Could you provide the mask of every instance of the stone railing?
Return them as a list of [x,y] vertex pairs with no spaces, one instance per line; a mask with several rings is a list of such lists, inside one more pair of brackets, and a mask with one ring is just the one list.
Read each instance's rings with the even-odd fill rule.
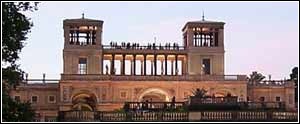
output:
[[16,87],[17,91],[20,87],[21,89],[23,88],[32,88],[42,90],[46,89],[45,88],[49,90],[49,89],[56,90],[57,90],[57,89],[59,86],[59,80],[57,79],[51,79],[49,80],[45,79],[47,80],[39,79],[29,79],[21,81],[20,85],[19,85]]
[[168,110],[175,109],[183,108],[185,106],[185,102],[125,102],[124,110],[125,109],[127,111],[138,111],[142,110],[157,111],[164,111]]
[[185,50],[185,47],[183,46],[168,46],[170,47],[164,46],[153,46],[155,47],[151,46],[123,46],[119,45],[115,46],[106,45],[102,45],[103,50],[104,49],[115,50],[121,49],[126,50]]
[[33,110],[55,110],[53,111],[58,110],[59,106],[57,105],[39,105],[35,103],[31,103],[31,107],[35,109]]
[[57,79],[25,79],[21,82],[23,83],[30,84],[36,84],[49,83],[47,84],[52,83],[57,83],[61,80]]
[[246,110],[269,110],[267,109],[272,110],[272,109],[275,110],[284,110],[285,108],[285,102],[238,102],[239,105],[241,109]]
[[212,111],[190,112],[136,112],[132,113],[132,112],[128,113],[124,112],[120,113],[121,112],[102,112],[98,111],[94,112],[78,111],[68,111],[64,112],[60,111],[58,121],[70,121],[74,122],[83,121],[96,121],[94,122],[103,121],[110,122],[123,121],[121,122],[128,121],[140,121],[138,122],[147,121],[153,122],[162,121],[177,121],[181,122],[186,121],[211,121],[215,122],[220,121],[228,122],[243,121],[267,121],[271,122],[278,121],[297,121],[298,117],[298,112],[284,112],[262,111]]
[[246,81],[246,75],[187,75],[169,76],[164,76],[166,75],[160,76],[154,76],[146,75],[148,76],[136,75],[135,76],[129,75],[107,75],[91,74],[87,74],[83,75],[79,74],[62,74],[61,77],[62,80],[80,80],[85,81],[91,80],[95,81],[99,80],[106,81],[104,80],[113,81]]
[[253,86],[293,86],[294,84],[294,82],[293,81],[281,80],[263,80],[265,81],[257,82],[248,82],[248,85]]
[[263,122],[268,121],[272,122],[277,121],[297,121],[298,116],[297,112],[282,112],[262,111],[203,111],[201,112],[189,112],[189,121],[265,121]]
[[141,121],[145,122],[146,121],[150,122],[159,121],[188,121],[188,112],[137,112],[131,113],[133,112],[128,113],[112,112],[102,112],[98,111],[96,112],[76,111],[68,111],[64,112],[59,112],[59,120],[57,121],[70,121],[74,122],[87,121],[93,121],[100,122],[98,121],[105,122],[119,122],[130,121],[132,122],[137,121],[141,122]]

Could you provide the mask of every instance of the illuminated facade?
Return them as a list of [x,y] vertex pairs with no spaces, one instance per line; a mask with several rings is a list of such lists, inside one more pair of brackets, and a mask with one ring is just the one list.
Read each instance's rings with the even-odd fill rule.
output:
[[100,111],[109,111],[121,108],[126,101],[143,101],[147,100],[156,101],[170,101],[175,95],[176,101],[186,101],[188,96],[192,95],[192,91],[197,88],[203,88],[207,90],[209,95],[224,96],[229,93],[238,97],[238,101],[250,101],[285,102],[286,109],[294,109],[294,87],[292,82],[284,81],[267,81],[271,83],[253,84],[248,84],[246,75],[224,75],[224,23],[204,20],[187,22],[182,29],[183,39],[182,47],[176,43],[168,43],[164,45],[149,43],[145,45],[138,43],[118,43],[112,42],[108,45],[102,45],[103,21],[83,18],[78,19],[67,19],[63,21],[64,37],[63,62],[63,72],[58,83],[40,83],[30,84],[25,81],[15,90],[10,93],[13,97],[22,101],[31,100],[33,106],[36,110],[41,120],[47,121],[57,117],[59,111],[79,110]]

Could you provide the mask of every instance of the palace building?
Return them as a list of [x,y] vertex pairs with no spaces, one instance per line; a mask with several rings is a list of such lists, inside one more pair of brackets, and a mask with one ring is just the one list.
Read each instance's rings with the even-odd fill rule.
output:
[[185,24],[182,29],[182,45],[177,45],[180,43],[169,43],[163,44],[149,43],[145,45],[139,42],[135,43],[113,42],[107,45],[102,44],[102,34],[104,21],[100,20],[88,19],[83,17],[78,19],[67,19],[63,20],[64,38],[63,61],[63,71],[59,80],[55,83],[50,83],[55,80],[40,79],[41,83],[30,83],[38,80],[25,79],[15,90],[12,90],[10,94],[14,99],[22,101],[30,101],[37,114],[37,118],[41,121],[50,121],[56,118],[61,111],[81,110],[88,111],[110,111],[122,108],[125,102],[139,102],[147,100],[161,102],[166,102],[171,101],[174,96],[178,102],[187,101],[188,98],[196,88],[203,88],[208,91],[207,94],[217,96],[224,96],[228,94],[238,97],[238,101],[257,102],[280,102],[284,103],[287,110],[293,110],[295,105],[294,96],[294,89],[293,82],[284,80],[280,81],[268,80],[258,83],[249,83],[246,75],[228,75],[224,74],[225,67],[224,60],[225,49],[224,48],[224,22],[202,20],[196,21],[190,21]]

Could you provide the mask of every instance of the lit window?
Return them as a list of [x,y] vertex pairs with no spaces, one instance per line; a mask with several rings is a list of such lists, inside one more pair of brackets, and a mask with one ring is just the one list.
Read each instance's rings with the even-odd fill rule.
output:
[[79,58],[78,70],[78,74],[87,74],[87,59],[85,58]]
[[202,32],[203,30],[205,32],[211,30],[208,28],[202,28]]

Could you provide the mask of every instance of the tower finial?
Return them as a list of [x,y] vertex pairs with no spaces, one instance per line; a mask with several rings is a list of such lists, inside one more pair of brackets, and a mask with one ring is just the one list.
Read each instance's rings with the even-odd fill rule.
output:
[[204,16],[204,11],[202,11],[202,21],[205,21]]
[[82,14],[82,19],[84,19],[84,11]]

